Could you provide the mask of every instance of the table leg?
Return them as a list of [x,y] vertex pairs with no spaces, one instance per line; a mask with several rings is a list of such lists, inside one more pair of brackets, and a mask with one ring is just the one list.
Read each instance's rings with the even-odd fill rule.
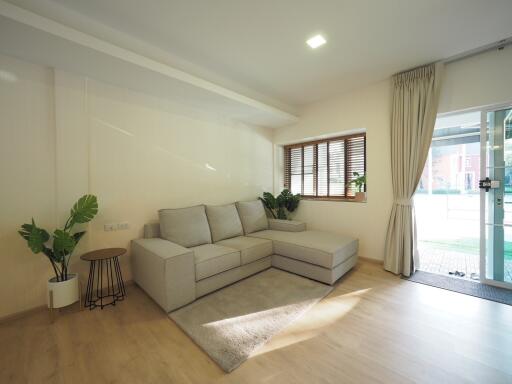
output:
[[100,289],[96,291],[100,298],[100,308],[103,309],[103,260],[99,260],[100,265],[99,266],[99,273],[98,278],[100,286]]
[[113,272],[112,259],[109,259],[108,262],[107,277],[108,282],[109,280],[109,287],[111,283],[112,291],[111,289],[112,300],[112,304],[115,306],[117,300],[117,296],[115,292],[114,281],[113,276]]
[[81,312],[83,308],[82,303],[82,283],[79,278],[78,285],[79,283],[79,309]]
[[92,301],[92,294],[94,282],[95,262],[91,260],[90,265],[88,280],[86,291],[85,302],[85,307],[87,307],[91,310],[93,308]]
[[116,270],[116,277],[118,285],[118,290],[119,290],[118,294],[118,298],[119,300],[123,300],[126,295],[124,283],[122,276],[122,274],[119,262],[118,257],[114,257],[114,263]]

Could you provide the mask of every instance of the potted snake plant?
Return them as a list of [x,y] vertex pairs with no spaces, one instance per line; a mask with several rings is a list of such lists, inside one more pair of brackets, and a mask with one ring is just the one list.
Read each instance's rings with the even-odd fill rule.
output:
[[364,188],[366,184],[366,175],[361,175],[357,172],[353,172],[353,176],[356,178],[349,182],[355,185],[358,190],[355,194],[354,201],[361,202],[366,201],[366,193],[364,190]]
[[34,254],[43,253],[48,259],[53,269],[55,276],[49,279],[47,287],[48,308],[60,308],[71,304],[79,300],[79,290],[78,275],[69,273],[68,268],[70,259],[75,248],[86,232],[82,231],[73,232],[73,227],[77,224],[82,224],[91,221],[98,211],[98,205],[96,196],[92,195],[84,195],[74,204],[70,212],[70,215],[62,229],[55,229],[51,236],[46,230],[38,227],[32,217],[31,224],[23,224],[18,232],[22,238],[26,240],[28,246]]

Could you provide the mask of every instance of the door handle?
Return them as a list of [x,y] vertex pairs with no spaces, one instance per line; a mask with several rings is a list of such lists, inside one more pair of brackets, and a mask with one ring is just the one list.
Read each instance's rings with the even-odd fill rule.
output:
[[487,192],[491,189],[496,189],[500,187],[500,181],[498,180],[492,180],[488,177],[484,178],[486,179],[479,180],[479,188],[481,189],[485,189],[486,193]]

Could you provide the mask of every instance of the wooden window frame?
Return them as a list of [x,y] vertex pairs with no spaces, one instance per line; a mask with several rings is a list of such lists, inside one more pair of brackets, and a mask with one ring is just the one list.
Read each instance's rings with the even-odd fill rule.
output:
[[[363,137],[363,164],[364,174],[366,174],[366,132],[354,134],[339,136],[323,139],[297,143],[284,146],[284,187],[291,190],[291,150],[301,148],[301,197],[304,199],[326,201],[354,201],[355,196],[349,196],[350,181],[352,180],[351,175],[349,172],[351,161],[350,150],[351,146],[349,144],[350,139]],[[343,141],[344,157],[344,192],[342,196],[338,195],[331,196],[330,193],[330,142]],[[304,147],[313,146],[313,182],[315,195],[304,195]],[[318,161],[318,144],[326,144],[327,192],[327,196],[318,196],[318,174],[319,170]],[[366,183],[364,187],[364,192],[368,191]]]

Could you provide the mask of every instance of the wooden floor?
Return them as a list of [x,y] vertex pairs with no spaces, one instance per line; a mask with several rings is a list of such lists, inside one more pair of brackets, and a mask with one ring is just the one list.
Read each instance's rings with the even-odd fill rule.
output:
[[81,312],[76,308],[60,313],[52,325],[46,311],[0,324],[0,383],[279,383],[359,383],[512,383],[512,307],[402,280],[382,270],[382,266],[364,262],[343,279],[332,293],[304,316],[278,335],[239,368],[230,374],[224,374],[138,287],[130,286],[127,300],[114,307]]

